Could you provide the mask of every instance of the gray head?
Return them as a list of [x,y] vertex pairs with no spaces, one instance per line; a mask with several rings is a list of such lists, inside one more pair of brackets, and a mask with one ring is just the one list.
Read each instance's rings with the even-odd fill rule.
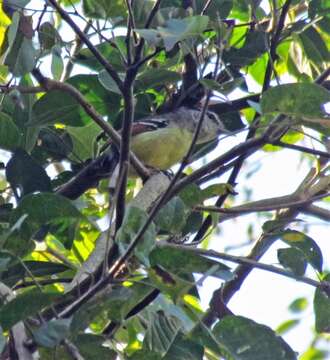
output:
[[[217,114],[211,111],[206,111],[200,131],[199,136],[197,143],[204,143],[214,139],[219,135],[223,133],[228,133],[223,123]],[[191,132],[194,132],[200,120],[201,114],[202,114],[201,110],[194,109],[190,109],[186,107],[181,107],[174,112],[167,115],[168,120],[174,120],[172,121],[168,121],[168,126],[178,126],[190,129]]]
[[[221,134],[225,133],[229,133],[229,131],[225,128],[224,124],[218,115],[214,112],[208,110],[205,114],[200,134],[198,141],[198,143],[202,143],[207,142],[214,139]],[[201,111],[198,111],[198,122],[201,115]]]

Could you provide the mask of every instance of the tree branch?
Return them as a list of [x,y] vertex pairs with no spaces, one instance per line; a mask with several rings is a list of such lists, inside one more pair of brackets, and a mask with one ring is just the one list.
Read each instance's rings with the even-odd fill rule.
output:
[[[304,200],[297,199],[297,195],[295,194],[273,198],[265,199],[253,202],[230,208],[222,208],[214,206],[196,206],[193,210],[200,211],[206,211],[220,213],[222,214],[238,216],[255,212],[273,211],[276,210],[292,208],[300,207],[322,199],[326,197],[330,196],[330,192],[326,192],[326,193],[315,196],[308,199],[302,199]],[[220,217],[220,223],[222,220]]]
[[[117,131],[108,123],[104,120],[100,114],[96,111],[92,105],[90,105],[84,97],[76,88],[69,84],[57,81],[44,77],[38,69],[34,69],[32,73],[38,81],[46,91],[59,90],[67,93],[73,97],[82,107],[86,113],[90,116],[95,123],[99,125],[102,130],[109,136],[116,146],[117,145],[119,148],[121,141],[121,137]],[[149,176],[149,172],[138,159],[133,153],[130,153],[131,162],[138,174],[144,179],[145,179]]]
[[190,246],[171,244],[166,243],[166,247],[170,247],[175,249],[179,248],[191,253],[214,258],[217,258],[228,261],[238,264],[243,265],[247,265],[253,268],[259,269],[263,270],[290,278],[295,280],[312,286],[318,288],[323,288],[325,287],[330,289],[330,282],[326,281],[318,281],[304,276],[300,276],[296,275],[292,272],[281,268],[259,262],[253,259],[245,257],[231,255],[226,253],[209,250],[198,248],[193,248]]
[[81,40],[88,48],[98,61],[105,69],[115,82],[121,92],[123,91],[123,83],[119,76],[117,72],[109,62],[105,58],[102,54],[92,43],[86,35],[72,19],[66,11],[58,4],[56,0],[48,0],[49,4],[59,13],[62,19],[68,23],[68,24]]

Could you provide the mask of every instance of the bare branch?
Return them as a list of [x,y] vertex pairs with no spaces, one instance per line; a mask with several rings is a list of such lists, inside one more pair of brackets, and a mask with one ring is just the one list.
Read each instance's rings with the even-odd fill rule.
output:
[[95,47],[86,35],[72,19],[66,11],[58,4],[56,0],[48,0],[49,4],[53,6],[57,11],[60,15],[62,19],[66,21],[68,24],[92,53],[98,61],[105,69],[115,82],[121,92],[123,91],[123,84],[118,74],[111,64],[107,61],[100,51]]

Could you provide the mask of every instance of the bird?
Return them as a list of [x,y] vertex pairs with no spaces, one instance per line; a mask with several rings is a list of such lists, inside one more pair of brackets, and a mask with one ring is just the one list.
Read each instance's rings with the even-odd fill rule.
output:
[[[180,107],[173,111],[162,114],[149,116],[141,119],[133,123],[131,143],[131,149],[136,156],[148,167],[164,171],[169,169],[174,165],[180,162],[186,154],[193,139],[196,128],[201,118],[202,110],[184,107]],[[85,167],[72,179],[56,191],[59,194],[71,199],[76,199],[89,189],[96,186],[100,180],[109,177],[114,173],[119,160],[119,152],[115,146],[111,145],[108,150],[92,161]],[[217,114],[211,111],[206,111],[203,120],[197,140],[195,144],[203,144],[215,139],[222,133],[228,133],[224,124]],[[132,167],[129,169],[129,177],[136,177],[137,175]]]

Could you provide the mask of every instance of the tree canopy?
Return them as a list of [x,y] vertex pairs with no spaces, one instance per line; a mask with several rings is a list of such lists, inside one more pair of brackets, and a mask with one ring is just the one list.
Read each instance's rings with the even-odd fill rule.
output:
[[[0,188],[0,359],[31,359],[37,353],[41,359],[163,359],[308,360],[329,358],[330,306],[329,250],[319,238],[311,235],[310,229],[316,218],[327,228],[330,220],[329,198],[330,46],[330,4],[328,0],[274,0],[270,1],[204,0],[107,0],[2,0],[0,12],[1,77],[0,140],[1,157]],[[188,153],[168,175],[147,167],[131,150],[132,124],[146,117],[173,112],[180,107],[200,109],[200,126],[207,110],[218,114],[229,133],[202,145],[196,144],[198,126]],[[313,296],[314,330],[304,329],[313,339],[300,354],[286,339],[286,332],[297,332],[296,325],[305,317],[308,300],[298,295],[288,307],[294,315],[291,319],[279,319],[280,326],[276,329],[232,309],[230,299],[239,295],[241,287],[254,269],[304,284]],[[254,186],[243,182],[252,174],[257,179],[264,165],[253,166],[251,160],[257,155],[271,157],[278,153],[300,155],[292,166],[307,169],[294,192],[280,196],[279,167],[272,168],[271,198],[257,199]],[[119,174],[115,186],[109,190],[110,161],[115,160]],[[276,247],[278,264],[264,262],[261,258]],[[205,280],[211,277],[218,284],[211,296]],[[256,296],[262,296],[264,284],[257,284],[249,291]],[[248,227],[242,226],[245,214],[254,214]],[[232,239],[238,233],[247,240],[239,245]],[[222,231],[224,223],[232,230],[232,237]],[[109,146],[118,157],[109,159]],[[139,175],[131,178],[128,166]],[[207,306],[201,306],[206,294],[209,299]],[[269,307],[270,314],[276,305],[275,300]],[[229,136],[231,146],[224,146]]]

